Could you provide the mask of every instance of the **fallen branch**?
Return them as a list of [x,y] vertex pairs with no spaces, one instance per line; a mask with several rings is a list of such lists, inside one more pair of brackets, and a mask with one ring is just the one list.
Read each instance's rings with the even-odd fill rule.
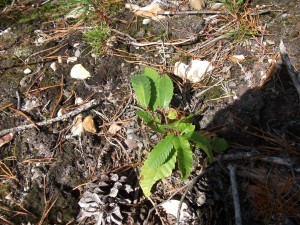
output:
[[217,156],[213,159],[213,162],[217,162],[236,161],[240,161],[245,162],[246,160],[250,160],[252,161],[256,159],[267,163],[276,164],[281,166],[292,167],[295,163],[292,159],[288,158],[279,157],[275,156],[264,156],[266,155],[258,151],[252,151],[246,152],[242,150],[241,152],[236,152],[232,154],[221,154]]
[[7,129],[0,131],[0,137],[9,133],[12,133],[21,131],[35,127],[35,125],[38,126],[45,126],[56,122],[63,121],[78,114],[91,108],[95,106],[100,104],[100,101],[94,100],[80,106],[76,109],[70,112],[59,117],[54,118],[49,120],[45,120],[37,123],[36,124],[32,124],[24,125],[12,128]]
[[300,76],[298,72],[295,69],[291,63],[285,47],[282,40],[281,41],[279,46],[280,50],[280,53],[282,61],[286,67],[288,73],[293,83],[296,88],[300,98]]

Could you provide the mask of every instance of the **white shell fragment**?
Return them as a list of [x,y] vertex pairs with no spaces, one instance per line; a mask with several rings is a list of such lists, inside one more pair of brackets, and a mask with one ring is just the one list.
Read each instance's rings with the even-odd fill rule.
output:
[[32,71],[28,68],[27,68],[22,72],[25,74],[30,74]]
[[71,135],[74,136],[79,136],[79,137],[83,135],[84,130],[82,122],[82,115],[77,115],[79,116],[76,116],[73,122],[73,125],[71,129]]
[[76,62],[78,58],[75,56],[73,57],[68,57],[67,59],[67,63],[72,62]]
[[186,79],[193,83],[196,83],[201,81],[205,78],[205,74],[213,69],[209,61],[193,60],[192,60],[189,66],[181,62],[176,62],[174,68],[174,74],[180,77],[185,80]]
[[[177,214],[180,202],[181,201],[175,200],[170,200],[163,203],[162,202],[162,207],[163,207],[167,214],[171,214],[172,215],[176,218],[177,218]],[[180,222],[183,222],[187,220],[192,218],[192,216],[191,214],[187,212],[188,207],[186,203],[183,202],[183,203],[180,210]]]
[[55,72],[58,68],[58,64],[55,62],[54,62],[50,64],[50,68]]
[[90,72],[89,72],[80,64],[76,64],[76,66],[75,64],[71,70],[71,73],[70,74],[72,78],[82,80],[86,79],[90,77],[91,77]]

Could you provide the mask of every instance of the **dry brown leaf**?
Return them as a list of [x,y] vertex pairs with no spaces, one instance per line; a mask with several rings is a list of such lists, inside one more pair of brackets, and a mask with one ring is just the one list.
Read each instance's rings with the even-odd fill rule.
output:
[[115,123],[113,123],[109,128],[108,132],[113,135],[115,135],[121,128],[121,126],[120,126]]
[[127,146],[128,146],[129,150],[131,150],[138,147],[138,146],[135,141],[131,140],[127,138],[128,139],[124,139],[126,140],[124,141]]
[[92,116],[90,115],[88,116],[84,119],[82,125],[83,123],[83,126],[84,130],[91,133],[95,133],[97,132],[95,124]]
[[6,135],[5,135],[0,138],[0,147],[7,143],[8,143],[13,139],[14,135],[14,133],[10,133]]
[[233,62],[240,62],[244,60],[245,60],[245,56],[243,55],[233,55],[229,57]]

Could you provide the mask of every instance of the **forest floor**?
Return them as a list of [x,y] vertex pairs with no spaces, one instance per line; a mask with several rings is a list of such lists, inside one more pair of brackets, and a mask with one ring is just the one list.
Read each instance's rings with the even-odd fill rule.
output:
[[[12,2],[1,1],[0,10],[0,224],[176,224],[176,220],[181,224],[238,224],[239,214],[243,224],[300,224],[300,105],[299,94],[290,77],[291,73],[281,59],[279,47],[281,39],[296,71],[300,71],[300,0],[285,1],[277,0],[267,1],[255,0],[246,5],[238,6],[232,2],[213,12],[209,11],[214,4],[210,0],[203,12],[191,12],[187,1],[160,1],[160,12],[186,12],[178,15],[156,15],[157,9],[153,7],[153,12],[138,11],[134,14],[133,3],[142,7],[152,3],[145,1],[126,2],[116,0],[66,1],[58,0],[42,1],[21,0]],[[145,67],[151,67],[160,73],[169,75],[174,85],[172,107],[185,116],[200,110],[194,121],[195,128],[208,138],[215,136],[225,138],[230,146],[226,151],[215,155],[211,163],[201,149],[193,148],[193,172],[186,181],[181,181],[179,171],[156,183],[149,198],[145,198],[139,184],[139,171],[149,151],[163,137],[144,126],[134,112],[139,107],[130,83],[132,77],[143,72]],[[195,59],[209,61],[214,68],[194,83],[174,75],[175,62],[189,64]],[[86,80],[71,78],[70,73],[75,64],[81,64],[92,76]],[[84,13],[76,19],[67,16],[78,5]],[[179,202],[183,203],[180,220],[175,218]],[[173,215],[166,203],[170,200],[175,209]],[[79,131],[74,128],[83,121],[85,129]],[[237,204],[233,204],[233,198],[239,196]],[[236,179],[237,188],[232,182]]]

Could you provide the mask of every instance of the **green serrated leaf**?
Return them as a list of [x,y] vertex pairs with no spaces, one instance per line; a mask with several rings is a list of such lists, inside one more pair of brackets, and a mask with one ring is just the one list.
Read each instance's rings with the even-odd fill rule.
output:
[[188,140],[183,136],[179,136],[181,137],[176,137],[172,140],[174,140],[174,147],[177,151],[178,158],[177,156],[178,164],[178,166],[180,171],[182,175],[182,180],[185,180],[190,174],[192,170],[193,157],[193,153],[190,147],[190,144]]
[[145,123],[149,123],[154,121],[153,120],[151,114],[146,111],[142,110],[136,110],[135,113],[143,120],[144,120]]
[[229,146],[227,142],[224,138],[215,138],[213,141],[213,151],[217,153],[220,153],[226,150]]
[[147,159],[146,160],[143,167],[149,169],[149,170],[157,168],[163,164],[168,157],[173,147],[173,142],[174,134],[170,133],[164,138],[164,139],[155,146],[149,154]]
[[168,108],[172,98],[173,94],[173,84],[171,80],[168,76],[164,74],[159,81],[158,96],[159,105],[160,107],[165,109]]
[[142,108],[146,108],[149,106],[151,94],[151,86],[150,79],[147,77],[143,75],[136,75],[138,76],[134,76],[131,81],[132,85],[133,88],[136,94],[137,99]]
[[177,155],[177,152],[173,149],[170,154],[168,158],[165,162],[165,163],[158,167],[159,168],[150,169],[144,166],[141,169],[140,185],[146,197],[149,197],[151,193],[151,189],[154,184],[159,180],[172,174],[172,170],[175,168],[175,164]]
[[192,134],[187,136],[185,135],[188,139],[189,140],[195,143],[196,147],[201,149],[205,152],[209,159],[211,161],[213,157],[212,147],[210,142],[209,139],[202,135],[200,132],[194,131]]
[[151,95],[149,107],[152,111],[156,110],[159,104],[158,98],[158,94],[157,94],[159,87],[159,83],[160,77],[157,71],[151,68],[147,67],[146,67],[144,71],[144,75],[148,77],[150,79],[151,83]]
[[189,136],[191,136],[195,129],[195,125],[194,125],[190,123],[181,123],[178,125],[179,131],[182,133],[180,134],[185,134]]

